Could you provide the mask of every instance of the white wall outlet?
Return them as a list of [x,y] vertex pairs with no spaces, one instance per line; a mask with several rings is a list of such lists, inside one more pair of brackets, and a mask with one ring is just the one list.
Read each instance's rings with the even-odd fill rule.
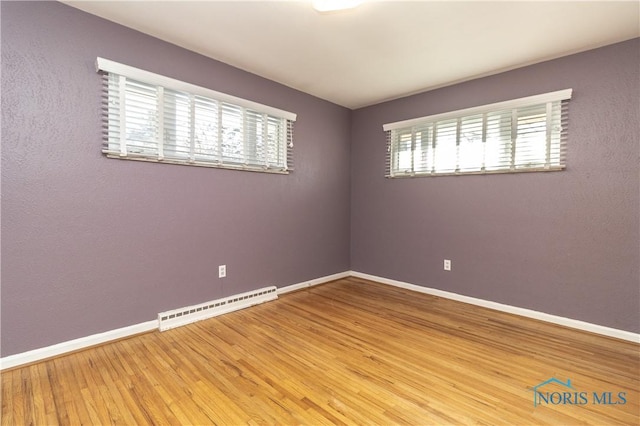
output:
[[451,260],[447,259],[444,259],[444,270],[447,271],[451,271]]
[[220,265],[219,268],[219,278],[223,278],[226,277],[226,265]]

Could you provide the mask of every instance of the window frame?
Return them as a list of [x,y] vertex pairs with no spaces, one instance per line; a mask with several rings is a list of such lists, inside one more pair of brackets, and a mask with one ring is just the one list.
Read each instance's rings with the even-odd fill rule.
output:
[[[387,149],[385,177],[390,178],[421,177],[552,171],[564,170],[566,166],[566,148],[568,116],[568,103],[572,95],[572,88],[557,91],[401,121],[382,125],[387,137]],[[461,129],[465,120],[475,122],[475,131],[481,135],[474,145],[467,143],[467,148],[462,147],[461,139],[464,135]],[[461,159],[470,157],[469,151],[480,147],[482,158],[479,166],[461,168]],[[438,154],[435,149],[445,150],[448,145],[450,151],[455,150],[455,154],[449,153],[448,159],[455,160],[455,167],[437,166]],[[453,137],[455,144],[436,144],[441,136]],[[544,154],[540,155],[540,149],[536,147],[544,130]],[[488,154],[498,155],[498,160],[489,166],[486,158]],[[487,127],[489,118],[498,120],[498,126]],[[400,167],[399,157],[403,154],[408,167]],[[495,151],[488,152],[488,141],[494,144]],[[499,132],[489,141],[489,130]],[[439,136],[440,126],[450,130]],[[426,145],[422,138],[426,131],[428,140]],[[538,151],[538,156],[532,155],[532,151]],[[544,109],[544,116],[539,112]],[[409,153],[411,161],[407,161]]]
[[[293,127],[297,114],[178,80],[98,57],[96,61],[96,71],[103,74],[103,115],[105,140],[102,151],[107,157],[132,160],[272,173],[287,174],[292,171]],[[151,129],[146,140],[131,139],[126,127],[136,120],[141,121],[149,120]],[[233,140],[229,146],[237,151],[230,157],[222,139],[227,126],[234,120],[233,115],[237,115],[236,129],[242,136]],[[179,131],[187,134],[188,144],[184,135],[178,136]],[[203,126],[209,126],[208,131],[202,130]],[[198,129],[201,136],[196,135]]]

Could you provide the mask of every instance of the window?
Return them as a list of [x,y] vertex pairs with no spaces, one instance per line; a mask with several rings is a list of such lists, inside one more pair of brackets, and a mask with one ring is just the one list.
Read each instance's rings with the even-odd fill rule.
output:
[[98,57],[97,64],[98,70],[104,72],[104,100],[105,142],[102,151],[109,157],[116,158],[279,173],[287,173],[292,170],[293,124],[296,118],[295,114],[235,97],[103,59]]
[[446,113],[383,125],[387,135],[387,177],[402,177],[448,175],[561,170],[566,167],[565,158],[567,132],[568,104],[572,89],[560,91]]

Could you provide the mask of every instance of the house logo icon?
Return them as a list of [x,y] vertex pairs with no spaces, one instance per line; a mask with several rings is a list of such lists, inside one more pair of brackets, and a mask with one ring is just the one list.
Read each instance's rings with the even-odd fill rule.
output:
[[574,390],[571,384],[571,380],[569,379],[565,382],[562,381],[554,377],[544,381],[533,387],[534,397],[534,407],[536,407],[540,404],[541,400],[547,403],[549,399],[548,397],[549,393],[543,394],[540,389],[547,385],[554,383],[562,386],[568,388],[566,389]]

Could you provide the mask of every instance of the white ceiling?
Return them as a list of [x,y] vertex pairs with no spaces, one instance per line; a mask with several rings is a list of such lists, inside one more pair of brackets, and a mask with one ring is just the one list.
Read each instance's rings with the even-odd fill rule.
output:
[[586,1],[465,1],[369,1],[350,11],[325,14],[316,12],[309,1],[62,1],[69,5],[291,87],[352,109],[606,45],[640,36],[640,1]]

